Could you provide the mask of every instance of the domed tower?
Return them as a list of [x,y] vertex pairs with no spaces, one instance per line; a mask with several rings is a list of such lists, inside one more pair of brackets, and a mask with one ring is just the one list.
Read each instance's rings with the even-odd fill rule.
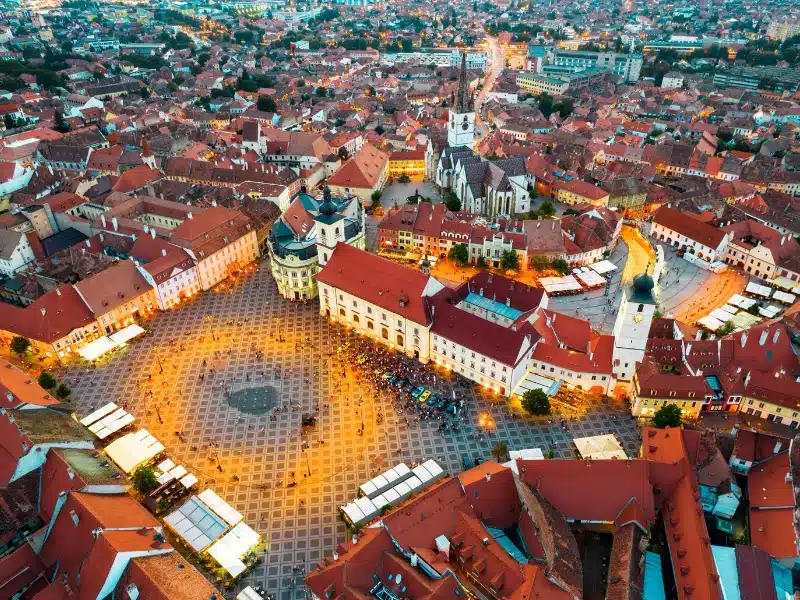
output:
[[655,284],[653,278],[645,272],[634,277],[632,284],[623,291],[623,295],[613,332],[615,337],[613,369],[617,378],[622,381],[631,381],[637,365],[643,359],[651,325],[657,309],[657,303],[655,295]]
[[318,214],[315,218],[317,233],[317,251],[320,269],[326,264],[339,241],[346,241],[344,230],[345,224],[343,215],[338,212],[337,205],[333,202],[330,188],[326,186],[323,193],[323,200],[318,209]]

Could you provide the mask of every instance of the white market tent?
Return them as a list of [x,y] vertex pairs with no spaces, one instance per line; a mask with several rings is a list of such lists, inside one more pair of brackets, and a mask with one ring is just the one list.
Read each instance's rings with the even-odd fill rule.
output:
[[586,268],[581,273],[576,273],[576,277],[587,287],[591,288],[605,285],[609,282],[603,277],[590,269]]
[[762,320],[758,317],[746,312],[740,312],[732,318],[730,320],[734,325],[738,329],[747,329],[751,327]]
[[624,459],[628,458],[619,442],[613,434],[600,435],[577,438],[572,439],[582,458],[603,459],[611,459],[613,458]]
[[510,460],[502,465],[509,468],[510,468],[514,474],[519,475],[519,469],[517,464],[517,460],[544,460],[544,455],[540,448],[528,448],[530,449],[514,450],[510,451],[509,454]]
[[259,543],[260,535],[244,523],[240,523],[208,549],[208,553],[234,578],[239,575],[247,569],[241,559],[251,548]]
[[189,473],[180,480],[180,483],[187,489],[191,488],[199,482],[196,476],[190,473]]
[[201,552],[224,534],[228,528],[225,521],[196,496],[192,496],[180,507],[165,517],[165,521],[169,527],[196,551]]
[[748,293],[767,298],[769,298],[773,290],[769,287],[757,284],[753,282],[749,282],[745,290]]
[[142,327],[137,324],[132,324],[108,336],[113,342],[119,346],[123,345],[128,341],[146,332]]
[[411,476],[411,471],[405,463],[400,463],[361,485],[359,489],[362,494],[367,497],[373,497],[381,494],[403,480]]
[[102,440],[106,438],[134,422],[135,418],[124,409],[118,408],[117,410],[107,415],[93,424],[89,426],[89,430],[93,432],[98,438]]
[[773,299],[789,305],[793,304],[795,302],[796,298],[794,294],[789,293],[777,290],[773,295]]
[[790,291],[796,286],[796,282],[787,277],[778,277],[768,282],[773,286],[781,289],[786,291]]
[[157,478],[158,483],[162,485],[166,484],[174,478],[171,473],[167,472],[163,473],[159,476]]
[[711,331],[716,331],[723,326],[724,322],[721,321],[711,316],[706,316],[698,320],[697,323],[703,327]]
[[733,306],[729,304],[725,304],[718,309],[733,315],[734,315],[739,311],[739,307]]
[[106,447],[105,452],[114,463],[127,474],[132,473],[136,468],[152,459],[164,450],[164,446],[144,429],[128,434],[119,438]]
[[156,468],[160,471],[165,473],[172,470],[176,466],[171,459],[168,458],[158,464]]
[[444,475],[444,471],[435,460],[429,459],[428,461],[412,469],[413,474],[421,481],[424,486],[430,485],[442,478]]
[[98,421],[102,418],[116,411],[119,407],[113,402],[110,402],[91,413],[79,421],[81,424],[88,427]]
[[87,344],[78,350],[80,355],[87,360],[91,361],[96,359],[119,346],[116,343],[108,337],[101,337]]
[[709,316],[720,321],[725,322],[732,319],[733,315],[728,312],[718,308],[719,309],[715,309],[709,313]]
[[759,307],[758,312],[763,316],[767,318],[774,318],[780,313],[782,309],[770,304],[765,307]]
[[567,276],[561,277],[547,277],[539,278],[539,282],[548,294],[564,293],[568,292],[579,291],[583,289],[579,282],[571,275]]
[[251,587],[247,586],[236,596],[236,600],[263,600],[262,596]]
[[210,489],[207,489],[197,496],[205,504],[231,526],[234,526],[243,520],[243,516],[229,505]]
[[588,266],[593,270],[599,274],[604,274],[612,271],[617,270],[618,267],[608,260],[603,260]]
[[728,304],[733,305],[746,310],[756,304],[756,300],[742,296],[738,294],[734,294],[728,301]]
[[169,473],[174,479],[179,479],[183,477],[188,474],[187,470],[181,465],[179,465],[172,469]]

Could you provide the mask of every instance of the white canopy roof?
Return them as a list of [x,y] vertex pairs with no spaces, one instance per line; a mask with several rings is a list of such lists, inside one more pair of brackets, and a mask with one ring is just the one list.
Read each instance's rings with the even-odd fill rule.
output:
[[221,518],[196,496],[192,496],[182,506],[165,517],[165,521],[171,529],[196,551],[201,552],[221,536],[227,530],[227,526]]
[[768,282],[772,285],[787,291],[791,291],[796,285],[796,282],[787,277],[778,277]]
[[581,290],[583,289],[579,282],[571,275],[563,277],[547,277],[539,278],[539,282],[547,293],[552,293]]
[[91,413],[82,419],[81,419],[80,423],[85,426],[89,426],[107,415],[112,413],[118,409],[118,406],[112,402],[107,403],[107,404]]
[[584,271],[576,274],[576,276],[585,286],[589,287],[593,287],[605,285],[608,283],[606,279],[596,272],[586,269]]
[[734,316],[728,312],[718,308],[710,312],[709,316],[720,321],[724,323],[732,318]]
[[747,309],[756,304],[756,300],[749,298],[743,296],[739,294],[735,294],[729,299],[728,303],[743,309]]
[[722,327],[723,322],[711,316],[707,316],[700,319],[696,322],[710,331],[715,331]]
[[198,483],[198,480],[196,476],[190,473],[189,473],[180,480],[180,482],[184,487],[188,489]]
[[175,465],[171,459],[168,458],[163,461],[157,465],[157,469],[163,472],[167,472],[173,469]]
[[617,458],[622,459],[628,458],[619,442],[613,434],[600,435],[578,438],[574,438],[573,442],[577,448],[582,458],[605,459]]
[[773,290],[769,287],[757,284],[753,282],[749,282],[747,286],[745,291],[752,294],[769,298]]
[[777,289],[773,295],[773,299],[777,300],[786,304],[792,304],[795,302],[796,298],[794,294],[789,293],[778,290]]
[[236,596],[236,600],[264,600],[251,586],[247,586]]
[[775,306],[770,304],[765,307],[758,307],[759,314],[768,318],[772,318],[778,315],[781,311],[781,309]]
[[150,460],[164,450],[164,446],[143,429],[135,433],[124,435],[107,446],[104,452],[127,474],[133,472],[137,467]]
[[132,324],[108,336],[114,343],[120,346],[123,345],[130,340],[146,332],[143,328],[137,324]]
[[243,520],[243,516],[229,505],[210,489],[206,489],[197,497],[227,522],[231,526],[235,525]]
[[593,270],[601,275],[612,271],[617,270],[617,266],[609,260],[603,260],[588,266]]
[[116,343],[108,337],[104,336],[90,342],[78,350],[80,355],[87,360],[94,360],[119,346]]
[[228,533],[208,549],[208,553],[232,576],[235,577],[242,573],[246,568],[241,559],[252,547],[259,543],[260,536],[254,530],[244,523],[239,523]]

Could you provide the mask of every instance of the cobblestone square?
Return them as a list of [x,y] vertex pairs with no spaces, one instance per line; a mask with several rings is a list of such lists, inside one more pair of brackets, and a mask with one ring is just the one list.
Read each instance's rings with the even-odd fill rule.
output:
[[[302,572],[292,570],[300,564],[308,572],[345,539],[346,531],[337,509],[355,496],[359,485],[372,475],[401,461],[411,463],[434,457],[451,474],[462,470],[462,456],[490,458],[493,445],[504,440],[510,449],[537,447],[561,457],[573,456],[571,437],[615,433],[630,455],[636,455],[641,441],[631,415],[601,404],[565,430],[557,423],[535,424],[525,417],[512,418],[506,402],[458,379],[437,377],[436,390],[446,396],[460,390],[468,402],[465,425],[459,432],[439,433],[436,420],[406,423],[393,407],[389,393],[376,394],[342,365],[336,350],[348,333],[319,316],[316,301],[298,305],[281,299],[266,267],[262,267],[231,290],[207,292],[184,306],[158,315],[149,323],[153,332],[99,362],[95,368],[75,363],[66,369],[75,409],[82,416],[110,400],[127,407],[136,418],[135,428],[146,428],[165,444],[169,457],[198,476],[202,491],[207,485],[237,509],[266,541],[266,557],[240,584],[261,584],[281,600],[303,597]],[[497,426],[491,434],[478,436],[478,415],[489,412]],[[304,434],[300,422],[305,412],[317,416],[316,427]],[[293,472],[299,484],[286,488]],[[218,470],[214,442],[223,472]],[[378,412],[386,417],[378,424]]]

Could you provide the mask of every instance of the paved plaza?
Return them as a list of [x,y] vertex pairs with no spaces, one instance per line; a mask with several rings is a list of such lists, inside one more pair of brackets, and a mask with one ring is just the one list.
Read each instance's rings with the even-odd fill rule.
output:
[[[390,392],[377,396],[348,368],[343,367],[336,349],[348,334],[319,316],[316,302],[294,304],[280,298],[266,267],[262,267],[231,291],[207,292],[179,309],[157,315],[149,324],[153,332],[91,367],[75,363],[65,373],[73,390],[73,405],[81,417],[109,400],[122,404],[137,417],[136,426],[146,428],[165,444],[169,457],[197,475],[202,486],[209,486],[234,506],[265,539],[266,559],[239,584],[260,584],[280,599],[303,597],[302,572],[292,570],[300,565],[308,572],[347,536],[337,509],[355,496],[359,485],[378,472],[400,461],[411,463],[434,457],[451,473],[462,471],[462,456],[490,458],[493,445],[504,440],[511,449],[540,447],[545,453],[552,448],[556,457],[572,457],[571,437],[615,432],[629,454],[637,455],[640,442],[637,427],[629,415],[602,404],[564,431],[558,423],[537,425],[523,416],[512,417],[504,399],[486,395],[465,381],[439,375],[435,386],[442,394],[463,393],[467,403],[466,418],[459,432],[438,433],[436,421],[406,422],[392,407]],[[477,431],[479,414],[490,413],[497,430],[488,434]],[[305,412],[317,417],[316,427],[303,434],[300,420]],[[298,485],[286,487],[294,472]],[[378,413],[386,417],[377,424]],[[222,471],[217,470],[217,452]]]
[[[703,269],[681,258],[669,246],[665,246],[665,264],[662,276],[656,289],[659,307],[664,315],[674,317],[686,323],[691,324],[714,309],[725,304],[732,295],[743,291],[747,283],[747,277],[731,269],[720,275]],[[549,309],[590,320],[593,326],[602,333],[611,334],[622,297],[622,289],[637,274],[647,267],[648,258],[642,251],[640,245],[623,234],[616,249],[608,259],[617,266],[610,284],[603,289],[576,295],[549,298]]]

